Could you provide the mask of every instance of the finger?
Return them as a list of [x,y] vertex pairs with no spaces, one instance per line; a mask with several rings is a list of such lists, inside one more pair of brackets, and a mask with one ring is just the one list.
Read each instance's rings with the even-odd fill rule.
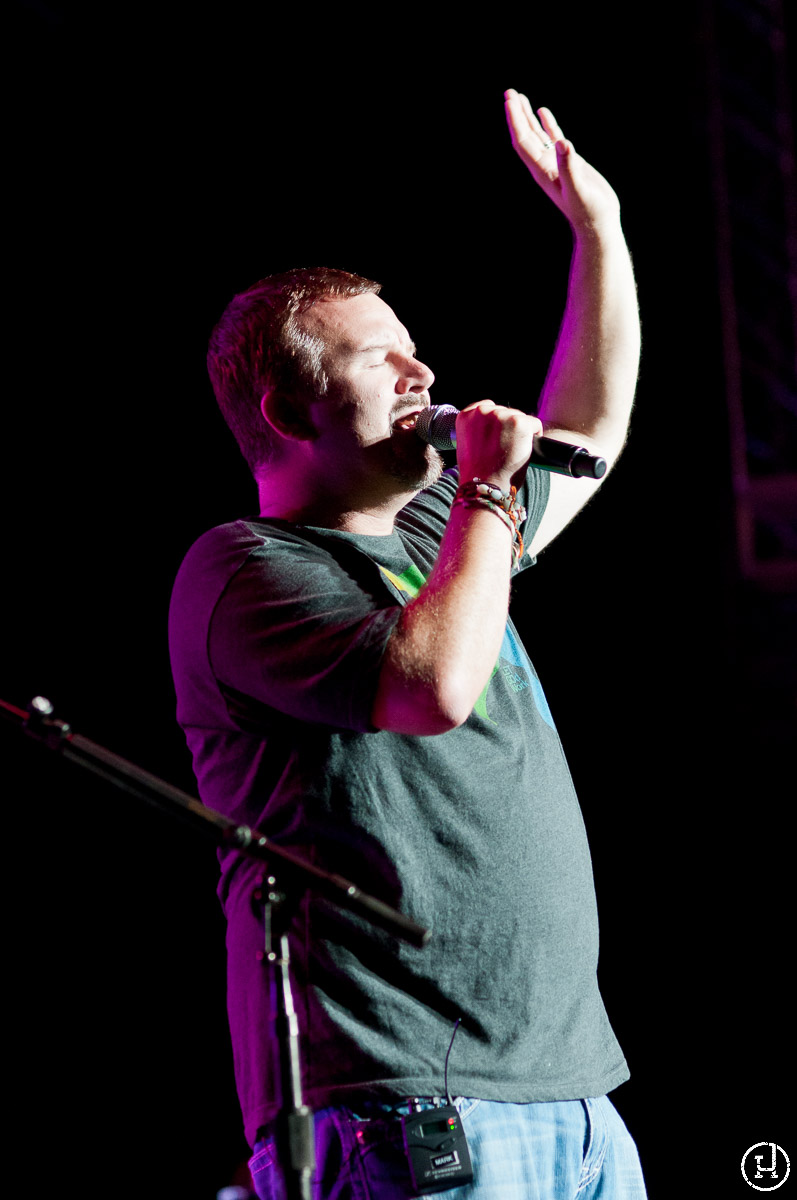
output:
[[539,109],[539,117],[547,137],[554,142],[557,143],[565,140],[562,131],[550,109],[544,107]]
[[505,93],[507,116],[519,140],[527,141],[527,134],[533,134],[542,143],[548,141],[547,136],[534,113],[527,96],[512,89],[508,89]]
[[572,143],[563,138],[555,143],[559,179],[564,193],[571,194],[576,184],[574,177],[574,167],[577,173],[575,150]]
[[527,96],[510,88],[505,94],[506,104],[506,113],[513,146],[530,168],[537,168],[545,174],[551,182],[555,181],[556,173],[556,155],[547,153],[553,149],[553,143],[535,115]]
[[541,120],[548,135],[554,143],[557,157],[557,162],[561,178],[566,175],[571,177],[575,156],[574,146],[564,135],[551,110],[546,108],[541,108],[539,112]]
[[536,135],[539,140],[540,146],[540,150],[544,151],[551,148],[551,141],[546,130],[541,123],[534,111],[528,98],[525,94],[520,94],[520,100],[524,115],[530,128]]
[[496,406],[494,401],[486,399],[480,401],[474,402],[460,411],[463,413],[478,410],[485,412],[492,411]]
[[505,109],[513,144],[516,149],[529,140],[534,131],[528,120],[527,108],[523,104],[523,100],[520,94],[513,89],[509,89],[505,94]]

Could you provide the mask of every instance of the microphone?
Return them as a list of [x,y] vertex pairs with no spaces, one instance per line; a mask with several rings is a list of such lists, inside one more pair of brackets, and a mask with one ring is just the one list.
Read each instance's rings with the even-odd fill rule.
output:
[[[599,479],[606,473],[607,464],[604,458],[591,455],[585,448],[538,435],[534,439],[529,465],[544,469],[550,472],[576,477]],[[455,423],[460,411],[450,405],[439,405],[423,409],[417,419],[414,430],[420,438],[438,450],[448,450],[456,447],[456,434]]]

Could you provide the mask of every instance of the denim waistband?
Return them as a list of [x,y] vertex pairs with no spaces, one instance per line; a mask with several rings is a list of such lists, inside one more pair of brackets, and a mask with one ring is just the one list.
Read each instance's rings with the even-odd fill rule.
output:
[[[392,1117],[399,1118],[415,1110],[414,1106],[420,1106],[421,1111],[437,1108],[448,1104],[447,1098],[438,1096],[410,1096],[391,1098],[384,1093],[364,1092],[349,1095],[344,1099],[332,1105],[326,1105],[315,1111],[324,1111],[329,1108],[344,1109],[357,1119],[384,1119]],[[256,1138],[257,1142],[274,1137],[276,1120],[258,1128]],[[451,1100],[455,1106],[460,1107],[469,1101],[457,1096]]]

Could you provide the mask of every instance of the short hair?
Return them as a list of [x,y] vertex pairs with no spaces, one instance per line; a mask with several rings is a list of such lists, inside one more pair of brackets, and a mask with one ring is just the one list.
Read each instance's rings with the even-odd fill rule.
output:
[[253,475],[270,459],[274,446],[274,434],[261,412],[261,399],[267,390],[275,389],[298,398],[325,394],[329,383],[323,365],[324,341],[301,330],[296,319],[320,299],[349,297],[381,291],[381,284],[342,270],[322,267],[296,269],[265,277],[232,299],[211,334],[207,358],[208,371],[219,407]]

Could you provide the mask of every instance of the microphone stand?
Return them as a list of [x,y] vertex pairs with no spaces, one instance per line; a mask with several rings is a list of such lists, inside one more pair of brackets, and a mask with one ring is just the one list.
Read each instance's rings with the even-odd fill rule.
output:
[[272,969],[271,992],[279,1053],[279,1076],[281,1083],[282,1106],[276,1122],[275,1134],[277,1158],[286,1168],[286,1200],[311,1200],[310,1184],[315,1165],[314,1125],[312,1112],[303,1102],[298,1022],[294,1004],[290,976],[290,952],[288,930],[300,899],[300,892],[281,890],[273,874],[266,881],[268,888],[265,898],[259,888],[255,893],[255,899],[264,900],[265,957]]
[[264,880],[268,892],[255,895],[264,902],[265,939],[263,957],[272,971],[272,991],[275,1001],[282,1106],[277,1121],[277,1153],[285,1169],[287,1200],[310,1200],[310,1182],[315,1163],[312,1111],[303,1103],[297,1018],[291,989],[288,927],[304,892],[309,888],[343,908],[357,914],[396,937],[421,949],[432,933],[377,898],[367,894],[348,879],[324,871],[276,845],[258,830],[240,825],[186,793],[77,733],[55,716],[52,704],[43,697],[35,697],[24,711],[0,699],[0,716],[47,747],[127,792],[192,825],[197,831],[211,836],[217,845],[230,845],[247,856],[268,863],[272,870]]

